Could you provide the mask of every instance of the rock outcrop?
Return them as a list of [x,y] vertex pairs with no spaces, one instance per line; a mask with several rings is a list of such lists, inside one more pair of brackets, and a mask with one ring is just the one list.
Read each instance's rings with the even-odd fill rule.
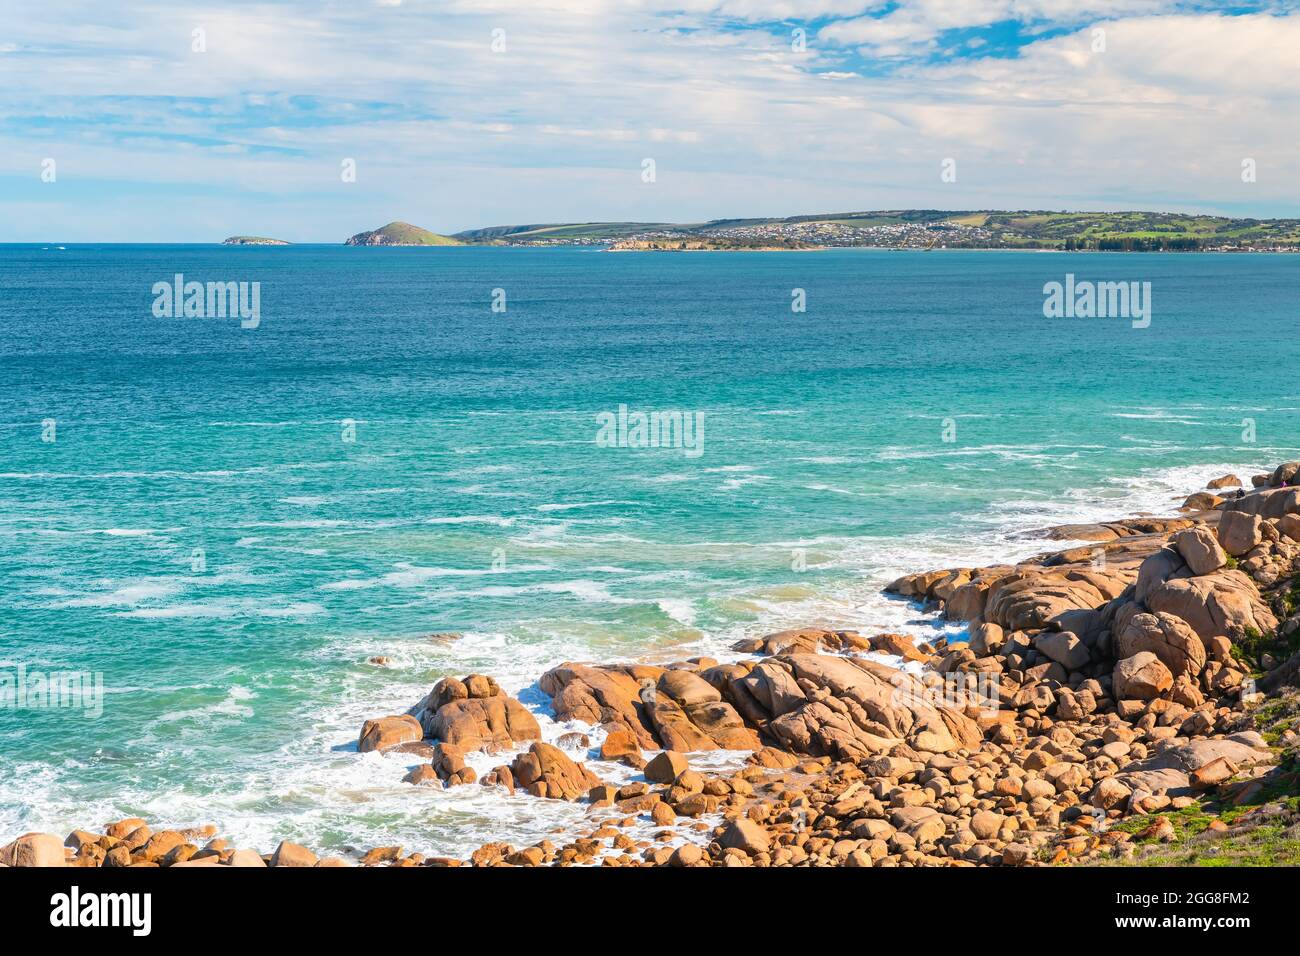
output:
[[517,785],[533,796],[573,801],[585,796],[593,787],[600,785],[601,781],[581,764],[574,762],[558,748],[541,742],[532,744],[529,751],[516,757],[511,767]]
[[[472,674],[463,679],[443,678],[408,714],[374,719],[364,723],[358,745],[359,752],[393,750],[431,758],[431,763],[414,768],[403,780],[420,785],[438,779],[449,784],[472,782],[475,772],[463,765],[463,753],[477,751],[493,752],[512,748],[520,743],[541,738],[541,731],[536,718],[519,702],[505,693],[491,676]],[[449,770],[459,759],[460,765]],[[440,750],[435,744],[446,745]]]
[[431,691],[416,707],[413,712],[427,738],[450,744],[464,751],[479,751],[492,752],[511,748],[520,742],[540,739],[541,733],[537,720],[521,703],[505,694],[492,678],[482,675],[470,675],[462,681],[451,677],[440,680]]
[[[722,749],[755,750],[761,746],[757,735],[706,677],[708,662],[689,663],[670,669],[641,666],[595,666],[565,663],[545,673],[538,684],[551,696],[556,716],[560,721],[579,720],[625,733],[643,749],[667,749],[685,752]],[[686,668],[691,666],[703,668],[698,673]]]
[[1182,619],[1205,641],[1219,634],[1238,639],[1251,630],[1262,634],[1277,628],[1277,619],[1261,599],[1258,591],[1251,579],[1237,569],[1224,569],[1209,575],[1169,580],[1151,590],[1146,599],[1147,608],[1155,612],[1163,612]]
[[871,661],[837,656],[795,653],[765,660],[754,666],[750,673],[732,678],[727,686],[740,711],[786,748],[798,753],[860,759],[886,751],[903,742],[919,750],[939,753],[977,744],[982,736],[976,723],[960,711],[931,704],[932,695],[919,679]]
[[358,750],[363,752],[389,749],[404,744],[420,740],[422,736],[422,728],[415,718],[407,715],[378,718],[366,721],[363,726],[358,743]]

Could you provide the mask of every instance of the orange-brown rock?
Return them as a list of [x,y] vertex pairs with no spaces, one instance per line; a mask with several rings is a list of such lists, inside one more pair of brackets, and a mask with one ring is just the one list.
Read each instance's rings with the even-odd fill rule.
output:
[[541,738],[540,728],[535,718],[521,703],[505,694],[493,678],[472,673],[462,681],[452,678],[441,679],[415,708],[415,716],[425,736],[451,744],[467,752],[482,750],[489,752],[513,747],[517,743]]
[[434,746],[435,753],[430,765],[447,787],[472,783],[478,778],[473,768],[467,766],[464,760],[464,751],[452,744],[440,742]]
[[538,742],[532,745],[527,753],[518,755],[510,767],[518,786],[525,788],[531,795],[572,801],[581,798],[602,782],[581,764],[576,763],[555,746]]
[[146,825],[146,821],[141,818],[126,818],[109,824],[105,830],[106,835],[119,840],[124,838],[132,832]]
[[430,720],[426,729],[431,738],[455,745],[466,751],[483,750],[489,752],[511,748],[516,743],[540,738],[541,732],[535,717],[515,699],[504,696],[487,698],[472,698],[452,702],[441,707]]
[[1169,670],[1175,679],[1181,675],[1193,678],[1199,675],[1206,662],[1207,656],[1205,644],[1192,628],[1178,617],[1163,612],[1153,613],[1137,613],[1127,617],[1127,623],[1115,642],[1116,652],[1121,659],[1146,651],[1153,652]]
[[11,842],[0,848],[0,864],[10,867],[62,867],[66,865],[66,856],[63,841],[54,834],[35,832],[31,832],[20,836]]
[[409,715],[399,715],[368,720],[364,723],[358,744],[359,752],[380,751],[405,743],[419,741],[423,735],[421,726],[415,718]]
[[442,779],[431,764],[421,764],[412,769],[402,778],[403,782],[415,785],[425,785],[440,784]]
[[401,858],[402,852],[402,846],[389,846],[374,848],[363,855],[360,861],[361,866],[373,866],[385,863],[391,863]]
[[931,656],[920,651],[917,647],[914,639],[906,635],[895,633],[881,633],[870,638],[871,649],[878,652],[900,657],[907,661],[926,662]]
[[539,680],[540,688],[551,697],[557,721],[579,720],[593,725],[616,724],[629,731],[642,749],[655,749],[660,745],[642,718],[641,687],[639,680],[620,668],[594,667],[582,664],[564,663],[546,672]]
[[1215,636],[1224,635],[1238,639],[1252,629],[1262,634],[1273,631],[1277,626],[1277,619],[1261,598],[1255,585],[1248,576],[1236,569],[1223,569],[1213,573],[1194,577],[1170,579],[1152,589],[1146,596],[1146,606],[1154,612],[1165,612],[1185,621],[1202,640],[1207,643]]
[[282,841],[273,854],[270,863],[270,867],[314,867],[319,861],[316,855],[305,847],[286,841]]
[[793,652],[817,653],[822,648],[835,652],[866,649],[871,645],[867,639],[853,631],[838,631],[815,628],[789,630],[739,642],[732,649],[750,653],[760,653],[773,656]]
[[649,782],[666,784],[675,781],[678,776],[689,769],[689,764],[686,757],[681,753],[670,750],[665,750],[650,760],[644,770],[645,777]]
[[[664,669],[630,665],[619,667],[593,667],[567,663],[546,673],[539,684],[552,698],[558,720],[574,719],[604,724],[608,733],[623,732],[635,743],[637,749],[672,749],[687,752],[721,749],[755,749],[760,746],[757,733],[710,682],[690,668],[690,664]],[[624,736],[615,736],[613,746],[628,748],[628,740]],[[625,748],[619,756],[634,760],[638,754]],[[720,668],[712,667],[705,670],[712,676]]]
[[[792,654],[762,662],[746,677],[732,684],[732,693],[743,711],[767,715],[767,731],[789,749],[799,753],[857,759],[885,752],[905,741],[914,748],[936,753],[976,745],[983,739],[977,723],[955,709],[933,705],[929,691],[914,677],[889,667],[866,660],[819,654]],[[816,689],[817,699],[810,698],[803,688]]]
[[630,755],[639,755],[641,751],[636,738],[632,732],[620,725],[615,727],[608,732],[601,746],[600,755],[602,760],[617,760],[622,757]]

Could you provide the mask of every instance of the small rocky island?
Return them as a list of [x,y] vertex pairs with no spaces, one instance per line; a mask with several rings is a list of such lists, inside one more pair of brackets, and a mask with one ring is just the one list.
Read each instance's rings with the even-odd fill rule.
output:
[[285,240],[254,236],[233,236],[225,239],[222,244],[225,245],[246,245],[275,246],[290,245],[291,243]]
[[346,240],[345,245],[356,246],[456,246],[463,244],[459,241],[447,236],[431,232],[402,221],[394,221],[375,230],[359,233]]

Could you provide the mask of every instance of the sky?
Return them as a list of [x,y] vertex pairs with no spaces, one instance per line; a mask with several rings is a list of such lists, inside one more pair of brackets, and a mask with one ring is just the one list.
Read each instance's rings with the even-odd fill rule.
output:
[[[348,0],[216,3],[187,0],[0,0],[0,242],[212,242],[237,233],[331,243],[398,218],[443,233],[501,224],[590,221],[698,222],[710,219],[882,209],[1147,209],[1300,218],[1300,0],[1232,5],[1166,0]],[[1244,161],[1253,160],[1254,181],[1242,181]]]

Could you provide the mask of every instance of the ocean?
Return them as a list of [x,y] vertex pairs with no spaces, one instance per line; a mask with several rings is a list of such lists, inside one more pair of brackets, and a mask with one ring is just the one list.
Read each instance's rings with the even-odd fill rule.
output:
[[[387,844],[458,856],[493,838],[525,844],[583,818],[587,808],[467,786],[443,791],[400,783],[415,757],[355,752],[362,721],[409,708],[442,676],[489,673],[537,712],[550,739],[570,729],[550,721],[536,678],[559,661],[670,661],[703,654],[725,659],[734,640],[800,624],[961,637],[880,588],[902,572],[1016,559],[1051,547],[1025,533],[1046,525],[1168,510],[1219,473],[1249,474],[1298,455],[1300,256],[970,252],[609,253],[596,249],[0,245],[0,673],[65,671],[103,675],[102,714],[70,708],[0,708],[0,835],[95,826],[131,814],[168,826],[212,823],[239,845],[269,850],[286,838],[332,853]],[[1151,320],[1044,317],[1044,285],[1066,279],[1150,283]],[[257,327],[231,317],[157,318],[155,284],[185,281],[259,283]],[[661,448],[621,426],[602,436],[602,422],[634,422],[660,412]],[[480,771],[509,759],[476,756]]]

